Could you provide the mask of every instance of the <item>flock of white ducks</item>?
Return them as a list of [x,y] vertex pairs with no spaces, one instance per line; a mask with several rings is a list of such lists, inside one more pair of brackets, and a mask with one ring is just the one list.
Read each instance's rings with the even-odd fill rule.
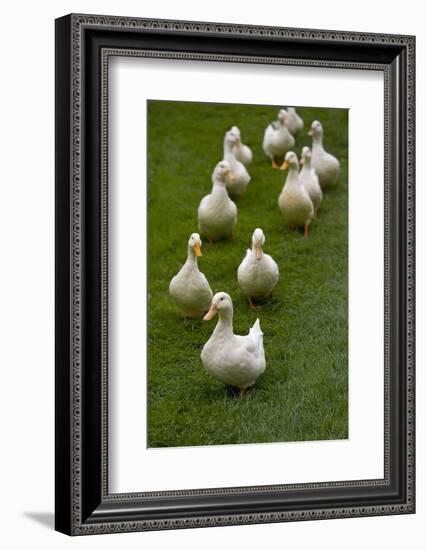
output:
[[[231,297],[226,292],[218,292],[214,296],[206,276],[199,270],[197,260],[202,254],[202,242],[200,234],[210,242],[223,240],[231,236],[237,221],[237,206],[231,199],[242,199],[251,180],[247,168],[253,157],[251,149],[241,141],[241,131],[234,125],[224,136],[224,158],[216,166],[212,175],[212,191],[201,200],[198,210],[198,233],[194,233],[189,237],[186,263],[170,282],[169,292],[185,318],[202,318],[209,321],[218,313],[219,320],[213,333],[202,349],[201,359],[206,371],[220,382],[239,388],[241,396],[251,386],[264,371],[266,365],[263,344],[263,335],[258,318],[246,336],[235,335],[233,331],[233,305]],[[312,151],[307,147],[303,148],[300,163],[293,150],[296,136],[304,129],[304,122],[293,107],[278,111],[277,120],[268,125],[264,133],[263,150],[270,159],[273,167],[289,171],[283,188],[278,198],[278,204],[284,219],[290,228],[304,227],[304,236],[307,237],[311,221],[316,218],[323,196],[322,190],[337,184],[340,168],[339,161],[323,148],[323,128],[319,121],[313,121],[309,133],[312,137]],[[265,235],[261,228],[255,228],[252,237],[252,246],[247,251],[237,270],[237,279],[240,287],[247,294],[250,306],[255,308],[257,300],[270,297],[279,279],[279,267],[272,257],[264,252]]]

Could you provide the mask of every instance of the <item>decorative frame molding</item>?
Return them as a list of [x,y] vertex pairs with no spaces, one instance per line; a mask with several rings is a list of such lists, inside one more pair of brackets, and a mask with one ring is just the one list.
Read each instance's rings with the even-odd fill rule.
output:
[[[56,20],[56,344],[56,529],[74,535],[131,531],[410,513],[414,513],[414,384],[414,314],[415,87],[415,38],[407,36],[160,20],[84,15],[71,15]],[[107,209],[108,193],[108,58],[118,55],[160,58],[293,65],[375,70],[384,72],[385,86],[385,405],[384,480],[373,480],[149,493],[108,494],[107,455],[108,354],[107,349],[108,291]],[[177,497],[188,499],[188,508],[180,512],[172,506]]]

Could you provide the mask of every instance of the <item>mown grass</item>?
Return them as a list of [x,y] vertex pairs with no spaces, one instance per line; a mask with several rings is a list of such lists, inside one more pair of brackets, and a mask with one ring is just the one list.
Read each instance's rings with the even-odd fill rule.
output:
[[[305,121],[305,129],[297,140],[295,150],[299,157],[302,147],[312,143],[307,133],[311,121],[316,118],[324,124],[326,148],[340,159],[342,169],[339,188],[326,193],[316,222],[312,224],[309,238],[305,240],[300,232],[291,231],[283,224],[277,204],[286,173],[272,169],[262,150],[263,131],[267,124],[276,118],[278,107],[149,101],[148,106],[148,160],[149,164],[148,221],[148,446],[155,447],[340,439],[348,437],[348,351],[347,240],[348,204],[347,168],[348,150],[347,111],[338,109],[300,108],[299,112]],[[183,321],[168,294],[169,281],[185,262],[188,236],[197,229],[197,211],[199,200],[211,190],[211,173],[216,163],[222,159],[223,134],[234,124],[240,126],[243,141],[252,148],[254,159],[249,169],[252,179],[245,196],[238,204],[238,222],[232,239],[210,245],[205,241],[199,267],[206,275],[214,292],[227,291],[234,301],[234,333],[246,334],[258,315],[263,329],[267,366],[264,374],[243,398],[206,375],[200,359],[201,348],[210,336],[216,321]],[[280,268],[280,279],[272,300],[256,311],[248,307],[247,299],[237,284],[236,270],[244,255],[255,227],[262,227],[266,236],[265,251],[274,257]]]

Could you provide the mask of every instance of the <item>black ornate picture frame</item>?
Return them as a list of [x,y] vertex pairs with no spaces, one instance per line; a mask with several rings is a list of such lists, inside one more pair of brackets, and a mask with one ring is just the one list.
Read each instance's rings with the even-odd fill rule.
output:
[[[79,535],[133,531],[415,513],[414,405],[414,334],[415,38],[408,36],[221,24],[72,14],[56,20],[56,447],[56,530],[72,535]],[[118,56],[256,63],[381,71],[384,76],[384,138],[385,286],[384,475],[383,479],[300,484],[118,494],[108,492],[108,355],[107,216],[108,180],[107,133],[108,121],[108,58]]]

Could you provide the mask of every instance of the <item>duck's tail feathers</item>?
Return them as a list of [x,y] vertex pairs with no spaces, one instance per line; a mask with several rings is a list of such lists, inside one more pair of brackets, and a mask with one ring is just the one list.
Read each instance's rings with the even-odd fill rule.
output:
[[258,349],[263,345],[263,332],[261,331],[259,318],[258,320],[257,318],[254,324],[250,329],[249,333],[253,338],[255,342]]
[[257,333],[263,334],[260,327],[260,322],[258,317],[255,322],[252,327],[251,326],[250,332],[254,334]]

